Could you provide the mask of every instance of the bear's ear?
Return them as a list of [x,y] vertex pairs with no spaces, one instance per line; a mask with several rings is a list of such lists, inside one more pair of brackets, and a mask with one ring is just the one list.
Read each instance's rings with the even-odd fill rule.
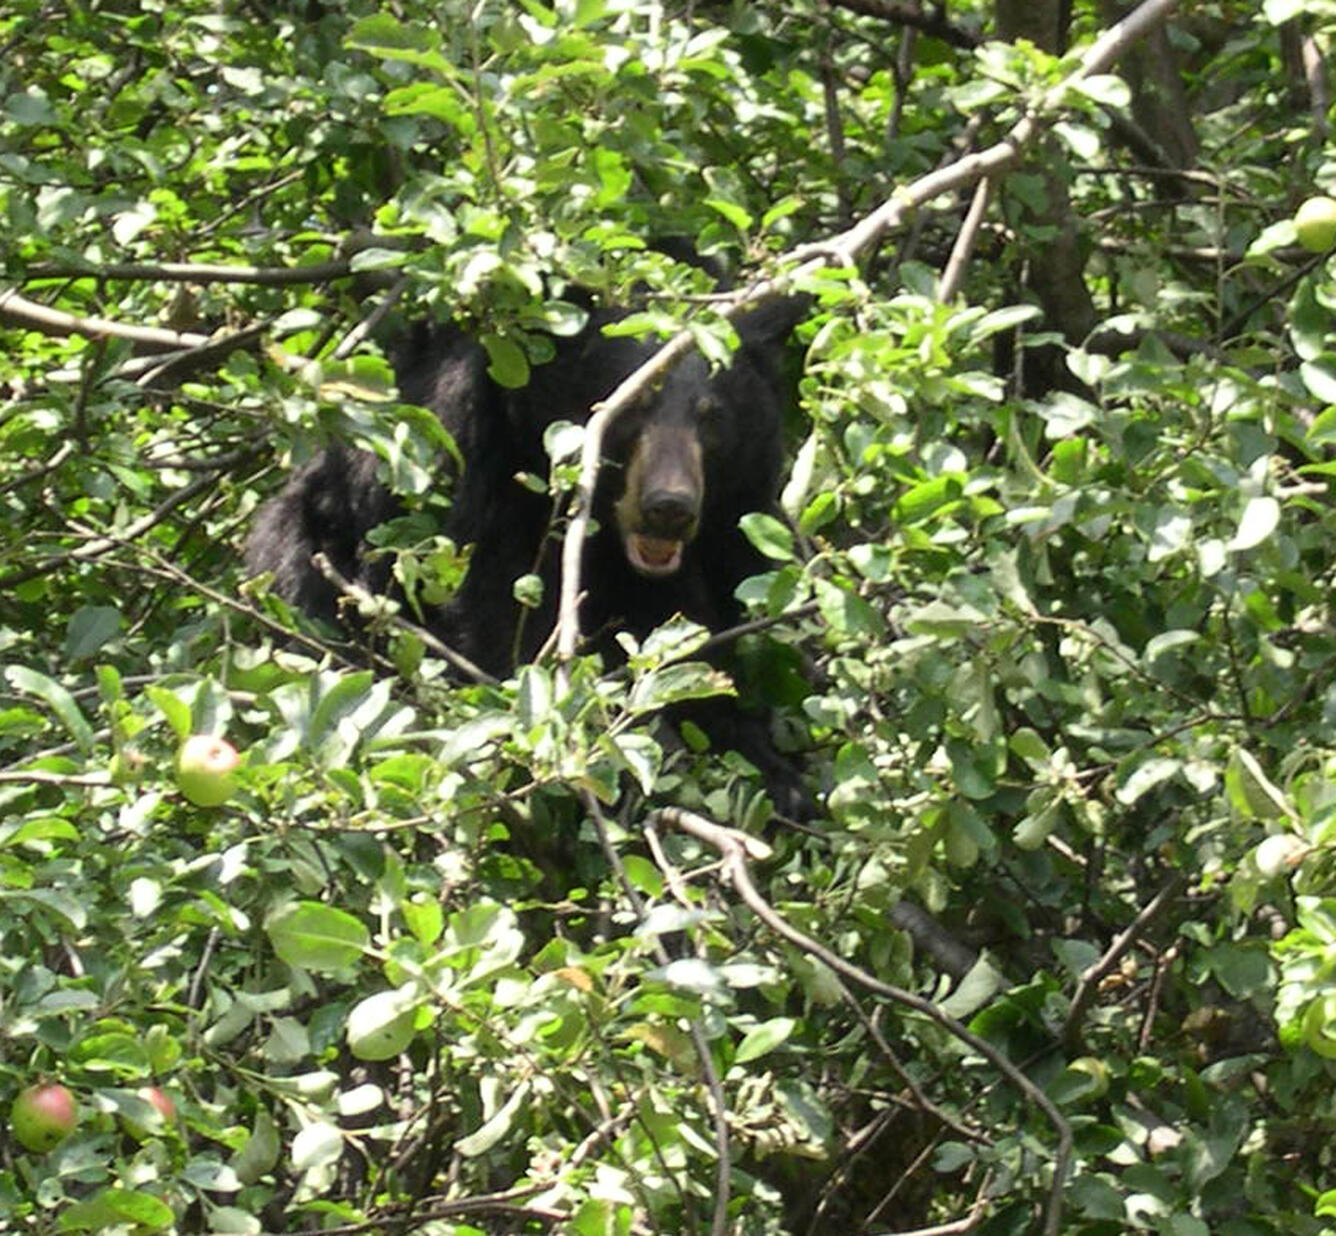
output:
[[758,301],[734,320],[743,347],[771,345],[783,342],[797,324],[803,320],[810,312],[813,301],[811,295],[774,295]]

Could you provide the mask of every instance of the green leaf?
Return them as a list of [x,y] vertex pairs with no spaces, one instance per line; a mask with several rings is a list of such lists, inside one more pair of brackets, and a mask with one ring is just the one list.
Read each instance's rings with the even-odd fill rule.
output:
[[1263,0],[1262,11],[1266,19],[1274,25],[1281,25],[1308,12],[1314,0]]
[[974,1014],[1008,985],[1006,978],[986,956],[981,956],[947,999],[940,1002],[940,1008],[949,1015],[958,1019],[964,1019]]
[[516,1117],[529,1099],[530,1083],[524,1082],[517,1086],[503,1105],[473,1133],[461,1138],[454,1143],[454,1150],[463,1156],[471,1158],[483,1154],[499,1143],[510,1131]]
[[433,944],[439,939],[444,928],[444,915],[439,901],[419,893],[413,899],[400,903],[400,910],[409,929],[420,943],[429,946]]
[[1274,497],[1260,495],[1249,500],[1240,519],[1234,538],[1227,544],[1230,550],[1247,550],[1255,547],[1269,538],[1279,524],[1281,512],[1280,504]]
[[172,691],[155,683],[145,687],[145,693],[167,721],[179,741],[183,741],[193,733],[192,711],[189,705],[182,700]]
[[70,619],[66,640],[66,656],[72,660],[80,660],[90,656],[119,634],[121,618],[119,610],[109,606],[84,606],[77,610]]
[[[445,123],[465,135],[471,135],[476,131],[477,119],[467,97],[455,86],[436,86],[422,81],[390,91],[382,104],[387,115],[424,115]],[[392,265],[402,264],[407,255],[390,250],[380,250],[388,258],[397,258]]]
[[104,1033],[94,1033],[80,1040],[70,1052],[70,1056],[91,1071],[116,1074],[128,1078],[142,1075],[147,1066],[148,1057],[141,1038],[127,1032],[113,1031]]
[[431,69],[448,79],[455,75],[454,65],[439,51],[440,35],[433,26],[427,23],[402,24],[390,15],[382,13],[356,22],[345,40],[347,46],[371,52],[385,59],[404,62]]
[[1187,547],[1190,542],[1192,530],[1192,520],[1178,508],[1166,507],[1156,512],[1148,557],[1151,563],[1163,561]]
[[818,578],[815,582],[818,603],[823,618],[835,632],[853,636],[879,638],[885,628],[880,615],[850,587],[843,587]]
[[895,504],[894,519],[901,524],[910,525],[921,522],[959,501],[962,493],[961,477],[955,476],[940,476],[920,483],[905,492]]
[[1176,774],[1181,769],[1181,761],[1175,758],[1154,756],[1132,764],[1126,776],[1122,777],[1116,793],[1117,800],[1125,806],[1131,806],[1158,785]]
[[[1306,431],[1306,438],[1315,445],[1326,445],[1336,440],[1336,406],[1329,406],[1316,416]],[[1336,405],[1336,399],[1332,399],[1331,403]]]
[[87,926],[88,920],[86,907],[73,896],[65,892],[51,889],[37,888],[19,892],[0,889],[0,903],[11,899],[19,903],[28,902],[46,909],[64,918],[75,931],[83,931]]
[[4,669],[4,678],[14,690],[37,697],[48,705],[84,753],[92,752],[96,736],[73,697],[63,686],[40,672],[21,666],[9,666]]
[[787,527],[773,516],[760,512],[751,512],[741,517],[740,527],[754,547],[771,560],[785,562],[795,558],[795,546],[793,536]]
[[287,964],[314,971],[341,970],[355,964],[369,947],[371,937],[362,923],[349,913],[318,902],[306,901],[290,905],[273,916],[265,926],[275,952]]
[[652,793],[663,758],[662,748],[651,736],[641,733],[629,733],[615,736],[605,735],[599,743],[613,752],[619,765],[633,776],[642,792],[647,795]]
[[244,1184],[254,1184],[273,1169],[279,1161],[282,1145],[277,1126],[267,1110],[262,1108],[256,1113],[250,1133],[230,1164],[238,1179]]
[[1120,77],[1110,74],[1093,74],[1081,78],[1072,85],[1074,90],[1101,105],[1112,109],[1121,111],[1131,104],[1131,94],[1127,85]]
[[1315,360],[1303,363],[1299,368],[1300,375],[1309,392],[1322,403],[1329,406],[1336,405],[1336,358],[1327,353]]
[[794,1032],[798,1024],[793,1018],[781,1017],[771,1019],[749,1030],[738,1046],[734,1059],[734,1064],[743,1064],[764,1056],[788,1040]]
[[1225,777],[1226,788],[1235,809],[1245,816],[1263,819],[1297,818],[1297,814],[1286,796],[1268,777],[1256,759],[1243,747],[1235,747],[1230,755]]
[[292,1166],[299,1172],[309,1172],[332,1168],[342,1156],[344,1147],[343,1133],[338,1126],[328,1121],[319,1120],[307,1124],[298,1132],[291,1145]]
[[1033,810],[1017,823],[1013,832],[1013,841],[1018,848],[1024,850],[1037,850],[1063,820],[1063,803],[1061,798],[1050,792],[1036,805],[1039,810]]
[[135,1228],[141,1231],[154,1231],[166,1229],[175,1223],[175,1216],[170,1206],[160,1199],[147,1191],[107,1188],[84,1201],[73,1203],[58,1216],[57,1227],[63,1231],[104,1231],[119,1227]]
[[575,13],[573,21],[575,28],[579,29],[593,25],[602,19],[607,9],[607,0],[577,0]]
[[491,333],[481,335],[480,340],[487,353],[489,361],[488,374],[503,387],[520,388],[528,384],[530,371],[528,359],[523,348],[511,338]]
[[670,704],[690,700],[735,693],[735,688],[726,675],[703,662],[681,662],[667,665],[638,677],[633,685],[627,706],[633,714],[643,714],[657,711]]
[[704,204],[718,213],[730,222],[739,232],[744,234],[751,229],[755,221],[752,215],[744,208],[736,203],[717,198],[710,198],[705,200]]
[[994,335],[1000,333],[1013,331],[1028,322],[1036,320],[1042,316],[1038,307],[1029,305],[1012,305],[1004,308],[985,313],[969,326],[969,339],[972,346],[978,346]]
[[374,680],[372,671],[360,671],[339,677],[329,688],[321,694],[311,714],[308,729],[308,741],[313,750],[320,748],[332,732],[346,720],[367,698]]

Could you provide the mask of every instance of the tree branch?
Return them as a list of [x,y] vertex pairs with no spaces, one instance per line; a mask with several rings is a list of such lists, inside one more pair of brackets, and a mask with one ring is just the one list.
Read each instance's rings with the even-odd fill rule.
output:
[[[1011,168],[1044,128],[1040,121],[1060,112],[1073,84],[1109,69],[1130,46],[1165,19],[1176,7],[1179,0],[1146,0],[1136,10],[1101,34],[1087,51],[1074,71],[1045,95],[1033,113],[1023,116],[1003,139],[987,149],[932,172],[888,197],[881,205],[849,229],[826,241],[800,246],[781,258],[782,274],[761,278],[735,295],[722,316],[733,322],[764,298],[802,288],[803,279],[826,268],[854,268],[888,230],[899,225],[916,210],[940,195],[959,191]],[[695,347],[691,332],[683,330],[615,388],[595,409],[585,428],[573,513],[562,546],[562,571],[556,635],[557,656],[562,663],[574,657],[580,639],[578,609],[581,557],[590,522],[604,434],[618,415]]]
[[312,555],[312,562],[321,575],[361,607],[370,607],[381,613],[389,624],[420,639],[427,648],[434,652],[454,668],[476,682],[495,685],[498,680],[463,655],[447,645],[431,632],[397,614],[384,609],[385,596],[371,592],[360,584],[349,580],[342,575],[323,552]]
[[930,11],[925,11],[921,5],[903,0],[828,0],[830,7],[874,18],[922,32],[957,47],[974,48],[981,43],[980,35],[947,20],[945,4],[935,4]]
[[1144,906],[1125,930],[1119,934],[1100,959],[1085,970],[1081,977],[1064,1023],[1063,1039],[1069,1054],[1075,1054],[1081,1046],[1081,1022],[1098,989],[1099,984],[1113,969],[1130,948],[1141,933],[1168,905],[1181,889],[1181,879],[1175,876]]
[[96,317],[82,317],[44,306],[21,295],[12,289],[0,290],[0,320],[46,333],[61,336],[77,335],[93,339],[119,338],[152,350],[188,349],[204,346],[210,342],[210,336],[151,327],[133,326]]
[[747,863],[747,849],[755,840],[743,833],[719,825],[683,808],[668,807],[654,813],[654,817],[672,825],[716,849],[722,855],[721,876],[728,880],[737,894],[767,928],[838,973],[870,991],[927,1017],[990,1062],[1024,1097],[1040,1109],[1056,1131],[1058,1143],[1053,1160],[1054,1173],[1043,1231],[1045,1236],[1058,1236],[1061,1222],[1062,1198],[1072,1154],[1072,1132],[1069,1124],[1046,1094],[1001,1052],[929,1000],[876,978],[789,924],[757,891]]
[[237,283],[275,287],[322,283],[352,275],[351,261],[347,259],[305,266],[283,267],[259,267],[240,265],[200,263],[116,263],[104,265],[41,265],[30,268],[27,273],[30,279],[94,277],[98,279],[163,282],[179,282],[196,284]]

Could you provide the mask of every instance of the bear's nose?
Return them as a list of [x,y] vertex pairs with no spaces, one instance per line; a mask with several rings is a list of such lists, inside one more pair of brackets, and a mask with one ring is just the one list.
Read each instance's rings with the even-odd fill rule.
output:
[[691,527],[696,517],[695,494],[686,490],[664,488],[645,493],[641,505],[641,515],[645,529],[657,535],[682,537]]

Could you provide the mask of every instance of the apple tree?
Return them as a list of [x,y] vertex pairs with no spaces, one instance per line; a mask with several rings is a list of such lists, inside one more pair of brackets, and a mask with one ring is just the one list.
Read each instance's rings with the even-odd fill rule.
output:
[[[524,0],[11,3],[0,16],[0,1107],[0,1228],[16,1232],[820,1233],[825,1231],[1310,1236],[1332,1231],[1336,764],[1334,275],[1329,215],[1305,202],[1336,197],[1330,113],[1331,0],[1067,2]],[[571,605],[544,653],[501,683],[465,673],[423,617],[480,564],[440,534],[451,443],[432,414],[402,401],[386,356],[413,322],[453,319],[479,338],[496,381],[522,386],[570,328],[573,292],[637,309],[635,328],[724,365],[747,303],[777,288],[811,305],[793,341],[788,467],[777,507],[744,525],[769,568],[745,584],[735,683],[701,661],[708,632],[672,621],[609,666],[585,651]],[[371,538],[397,583],[393,597],[347,594],[365,637],[310,622],[240,566],[257,508],[331,440],[371,451],[404,512]],[[663,707],[721,689],[766,712],[816,804],[810,822],[778,818],[757,769],[688,726],[666,732]],[[580,536],[591,467],[557,434],[548,473],[519,479],[553,498],[553,537]],[[725,275],[716,288],[674,253],[683,239]]]

